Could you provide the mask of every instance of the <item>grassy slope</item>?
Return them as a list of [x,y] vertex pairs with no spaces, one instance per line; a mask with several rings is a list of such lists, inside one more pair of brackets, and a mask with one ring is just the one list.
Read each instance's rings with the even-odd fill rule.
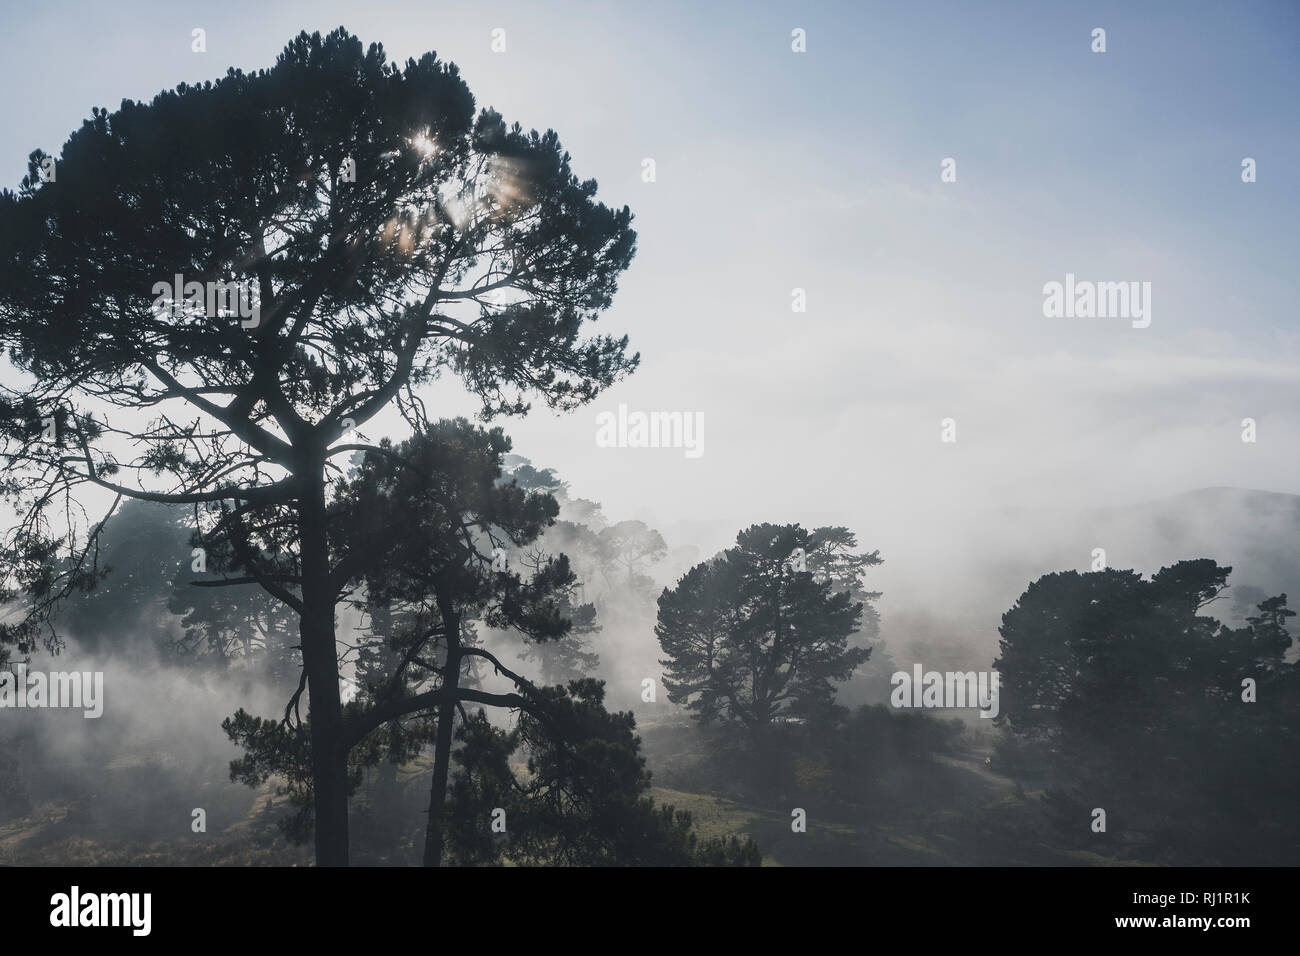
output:
[[[1038,793],[1018,791],[1013,782],[987,769],[982,753],[969,753],[899,776],[871,797],[871,805],[849,813],[820,807],[815,797],[798,800],[807,812],[807,833],[792,833],[790,807],[757,806],[690,789],[689,776],[667,773],[668,780],[650,791],[657,802],[690,811],[701,837],[744,835],[756,839],[767,866],[1114,865],[1117,861],[1100,854],[1067,852],[1051,846]],[[0,865],[310,865],[310,847],[292,847],[276,829],[276,820],[288,812],[286,798],[275,796],[273,784],[255,790],[198,784],[196,792],[182,793],[150,779],[157,768],[137,763],[116,766],[76,795],[38,801],[27,814],[0,825]],[[417,865],[423,829],[423,807],[427,805],[428,761],[418,761],[396,773],[397,796],[375,810],[373,781],[355,796],[352,806],[354,861],[363,865]],[[207,805],[209,833],[196,834],[190,831],[190,804]]]

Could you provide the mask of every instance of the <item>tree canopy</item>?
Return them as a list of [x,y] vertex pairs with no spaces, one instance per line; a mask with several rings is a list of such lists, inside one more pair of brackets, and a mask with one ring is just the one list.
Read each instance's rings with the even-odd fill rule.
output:
[[663,589],[655,631],[664,654],[664,682],[670,700],[683,704],[704,722],[719,720],[742,726],[760,747],[768,729],[779,718],[806,716],[826,709],[834,700],[834,683],[846,680],[870,656],[870,649],[848,644],[862,617],[864,602],[853,600],[852,589],[860,587],[864,569],[879,562],[877,554],[851,555],[857,541],[845,528],[821,528],[809,531],[797,525],[761,524],[738,533],[735,546],[689,570],[674,588]]
[[115,112],[97,108],[61,147],[53,179],[37,175],[45,155],[37,150],[18,190],[0,193],[0,345],[25,381],[0,393],[0,429],[7,469],[0,489],[25,510],[3,545],[7,597],[25,599],[30,613],[0,630],[3,643],[58,638],[46,625],[57,600],[95,580],[96,521],[84,491],[196,506],[208,540],[231,551],[231,572],[209,586],[256,583],[297,614],[310,701],[319,862],[339,865],[347,860],[346,749],[334,631],[334,605],[361,577],[360,567],[330,565],[336,549],[327,507],[345,473],[336,456],[377,448],[361,431],[382,409],[394,404],[415,429],[427,423],[417,388],[444,372],[457,375],[480,401],[484,417],[524,413],[535,398],[561,411],[580,405],[636,366],[625,338],[583,333],[608,305],[636,247],[630,212],[597,202],[595,181],[577,178],[555,132],[525,131],[475,103],[457,69],[431,53],[398,65],[340,28],[325,36],[303,33],[290,42],[271,68],[163,91],[147,104],[125,100]]
[[1225,593],[1230,570],[1207,558],[1177,562],[1146,579],[1134,571],[1063,572],[1046,575],[1032,583],[1003,618],[998,669],[1002,679],[1001,723],[1012,733],[1001,760],[1012,771],[1047,785],[1064,833],[1089,836],[1090,813],[1097,807],[1107,811],[1106,847],[1117,854],[1204,864],[1279,862],[1293,855],[1298,833],[1291,810],[1300,787],[1292,746],[1300,724],[1300,671],[1285,657],[1291,645],[1285,594],[1265,599],[1243,627],[1231,628],[1202,612]]

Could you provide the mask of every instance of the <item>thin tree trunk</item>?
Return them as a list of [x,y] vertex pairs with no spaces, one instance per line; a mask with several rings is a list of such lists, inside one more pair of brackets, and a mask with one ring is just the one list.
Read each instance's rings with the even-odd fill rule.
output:
[[[433,776],[431,786],[423,866],[436,867],[441,865],[444,848],[444,816],[456,703],[449,701],[439,705]],[[443,686],[454,689],[459,686],[461,665],[459,615],[450,603],[440,599],[439,604],[448,644]]]

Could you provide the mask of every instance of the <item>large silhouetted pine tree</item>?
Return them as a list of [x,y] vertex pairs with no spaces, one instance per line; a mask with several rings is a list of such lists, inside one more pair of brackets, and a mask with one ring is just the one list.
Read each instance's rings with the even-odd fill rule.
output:
[[148,103],[123,102],[118,110],[96,109],[64,145],[49,174],[38,150],[18,191],[0,193],[0,341],[25,384],[3,395],[4,493],[22,500],[27,512],[5,541],[5,588],[27,598],[30,615],[3,630],[5,642],[31,641],[58,597],[95,577],[93,491],[196,506],[212,545],[228,546],[232,562],[206,583],[256,582],[298,615],[309,700],[317,861],[329,865],[347,861],[347,740],[335,644],[334,605],[357,581],[358,567],[333,563],[328,508],[344,455],[371,446],[361,438],[371,418],[394,403],[414,423],[424,419],[416,388],[442,372],[459,375],[490,415],[524,412],[533,396],[561,410],[580,405],[636,365],[623,338],[583,337],[583,327],[607,307],[635,248],[630,213],[597,203],[595,182],[578,180],[554,132],[526,132],[490,110],[478,111],[456,68],[430,53],[400,65],[341,30],[294,38],[272,68],[165,91]]

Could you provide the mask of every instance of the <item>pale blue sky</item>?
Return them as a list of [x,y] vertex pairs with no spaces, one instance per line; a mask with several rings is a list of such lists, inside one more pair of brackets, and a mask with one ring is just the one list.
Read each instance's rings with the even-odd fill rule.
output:
[[[848,523],[893,557],[916,561],[967,513],[1018,503],[1070,505],[1144,500],[1212,484],[1300,492],[1300,337],[1296,325],[1300,6],[1293,3],[623,3],[277,2],[68,4],[53,1],[1,11],[0,180],[15,186],[31,148],[55,149],[90,110],[239,68],[267,67],[294,33],[343,26],[400,61],[430,49],[457,63],[478,100],[526,126],[557,129],[580,175],[598,178],[603,200],[636,212],[641,249],[603,326],[630,334],[644,367],[590,407],[561,419],[543,411],[508,426],[520,452],[556,469],[618,518],[640,511],[667,528],[688,524],[706,549],[753,520]],[[1153,283],[1153,325],[1043,318],[1041,285],[1070,273],[1100,281],[1143,280]],[[703,412],[705,456],[689,461],[680,451],[596,448],[594,416],[624,401],[635,409]],[[474,409],[453,386],[438,388],[435,408],[450,415]],[[958,445],[939,444],[939,419],[958,420]],[[1243,416],[1260,422],[1255,446],[1238,440]],[[957,159],[958,183],[940,184],[940,160]],[[809,312],[791,314],[791,288],[807,289]],[[1257,159],[1258,183],[1241,183],[1240,160]],[[207,54],[190,52],[191,28],[207,30]],[[1108,53],[1089,52],[1092,28],[1106,29]],[[790,52],[792,28],[807,30],[807,54]],[[658,182],[640,182],[642,158],[656,159]],[[507,30],[507,53],[490,52],[490,31]]]

